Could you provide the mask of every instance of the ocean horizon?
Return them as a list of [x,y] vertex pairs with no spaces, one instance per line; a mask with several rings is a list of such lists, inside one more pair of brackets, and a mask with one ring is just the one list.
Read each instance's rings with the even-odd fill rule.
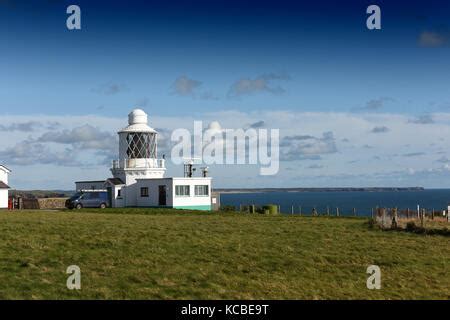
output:
[[450,189],[425,189],[421,190],[399,191],[304,191],[300,192],[286,191],[252,192],[221,193],[220,198],[222,206],[235,206],[237,210],[242,205],[255,205],[259,206],[269,204],[279,205],[282,213],[291,214],[291,213],[308,215],[312,213],[314,207],[319,214],[327,214],[327,207],[332,215],[336,215],[336,208],[339,208],[340,215],[352,216],[354,207],[358,216],[370,216],[373,208],[379,207],[390,208],[396,207],[400,210],[409,209],[416,212],[418,206],[429,211],[433,210],[438,211],[446,210],[450,200]]

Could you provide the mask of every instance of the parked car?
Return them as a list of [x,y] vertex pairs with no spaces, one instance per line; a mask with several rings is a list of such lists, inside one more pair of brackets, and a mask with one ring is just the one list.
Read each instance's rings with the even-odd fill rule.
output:
[[104,191],[87,191],[83,192],[79,192],[77,193],[67,200],[65,204],[66,208],[72,209],[77,208],[75,209],[88,208],[100,208],[104,209],[104,208],[108,207],[108,193]]

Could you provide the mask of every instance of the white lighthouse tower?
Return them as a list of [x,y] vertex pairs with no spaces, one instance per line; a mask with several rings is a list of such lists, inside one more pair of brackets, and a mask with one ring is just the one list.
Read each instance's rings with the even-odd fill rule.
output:
[[113,177],[122,180],[125,185],[135,184],[136,179],[163,178],[166,170],[164,159],[157,159],[157,132],[152,128],[148,126],[148,116],[142,109],[134,109],[128,116],[128,126],[118,132],[119,136],[119,160],[114,160],[111,170]]
[[[216,197],[212,200],[211,193],[211,179],[206,168],[203,168],[201,176],[194,176],[193,164],[188,165],[189,170],[185,173],[184,177],[164,177],[166,171],[164,159],[157,159],[157,132],[149,126],[147,114],[142,109],[134,109],[128,116],[128,126],[119,131],[119,159],[113,161],[111,170],[113,177],[105,180],[85,181],[76,182],[76,190],[82,193],[83,206],[95,206],[101,205],[108,207],[167,207],[181,209],[209,210],[218,203]],[[101,202],[94,200],[90,203],[90,197],[97,199],[101,198],[99,192],[107,193],[107,201]]]

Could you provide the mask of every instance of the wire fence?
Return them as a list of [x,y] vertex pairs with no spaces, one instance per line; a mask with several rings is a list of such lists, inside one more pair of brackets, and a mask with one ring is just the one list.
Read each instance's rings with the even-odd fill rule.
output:
[[227,205],[221,206],[221,210],[226,211],[236,211],[244,213],[266,213],[265,210],[271,209],[270,213],[277,213],[294,215],[313,216],[338,216],[373,217],[371,218],[380,217],[391,218],[395,216],[399,219],[421,219],[421,217],[433,220],[436,218],[448,218],[448,210],[436,210],[433,208],[417,208],[413,209],[409,208],[399,208],[395,207],[391,208],[380,207],[366,208],[360,210],[355,207],[351,208],[347,207],[323,206],[319,207],[311,206],[303,206],[299,204],[286,205],[270,204],[266,205],[244,204],[240,204],[239,206]]

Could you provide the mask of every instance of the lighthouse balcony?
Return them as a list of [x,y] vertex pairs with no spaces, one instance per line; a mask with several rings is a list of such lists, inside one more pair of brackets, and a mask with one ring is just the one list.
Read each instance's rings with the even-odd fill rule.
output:
[[138,158],[136,159],[129,159],[117,160],[113,160],[112,165],[112,169],[133,169],[160,168],[165,168],[165,159],[152,159]]

